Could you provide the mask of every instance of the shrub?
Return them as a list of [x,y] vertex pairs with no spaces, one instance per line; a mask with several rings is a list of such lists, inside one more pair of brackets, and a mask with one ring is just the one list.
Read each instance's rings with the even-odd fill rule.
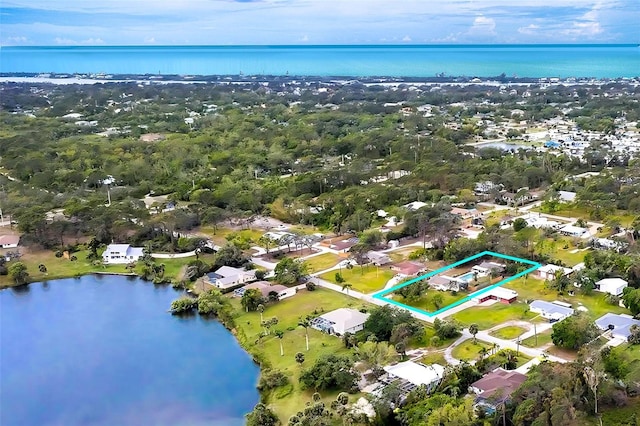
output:
[[279,370],[265,370],[261,376],[257,387],[260,391],[273,389],[288,384],[289,381],[287,376],[283,372]]
[[314,291],[316,288],[317,287],[316,284],[309,281],[305,284],[306,289],[309,291]]

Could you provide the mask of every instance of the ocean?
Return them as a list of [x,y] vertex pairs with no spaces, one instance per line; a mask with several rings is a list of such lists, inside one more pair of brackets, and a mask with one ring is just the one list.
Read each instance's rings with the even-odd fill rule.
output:
[[174,425],[195,426],[238,426],[244,424],[244,416],[259,400],[257,389],[258,368],[229,332],[219,322],[198,317],[175,317],[167,312],[171,301],[180,295],[169,286],[155,286],[135,278],[108,276],[85,276],[78,279],[59,280],[0,291],[0,424],[4,426],[81,425],[104,426]]
[[387,45],[367,46],[146,46],[50,47],[1,47],[0,52],[0,73],[69,73],[216,75],[240,75],[346,76],[431,77],[438,75],[449,76],[488,77],[501,75],[522,77],[601,78],[635,77],[640,75],[640,46],[635,45],[411,45],[391,46]]

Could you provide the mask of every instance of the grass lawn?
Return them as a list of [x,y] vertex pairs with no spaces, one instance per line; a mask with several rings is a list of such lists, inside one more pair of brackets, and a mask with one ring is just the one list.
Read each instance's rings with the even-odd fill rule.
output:
[[[388,269],[380,268],[370,265],[362,267],[356,266],[351,269],[341,268],[341,274],[346,283],[352,284],[352,289],[364,293],[371,293],[383,289],[385,285],[396,273]],[[320,275],[320,278],[337,284],[335,277],[335,273],[340,271],[331,271]]]
[[526,339],[521,342],[522,345],[531,348],[536,348],[544,346],[552,343],[551,334],[552,330],[547,330],[537,335],[537,345],[536,342],[536,337],[532,336]]
[[218,227],[214,235],[213,227],[202,227],[198,230],[202,233],[208,235],[211,240],[216,244],[221,245],[225,245],[227,241],[226,237],[232,233],[236,232],[243,238],[247,239],[251,241],[257,245],[257,242],[264,233],[265,231],[257,229],[234,230],[229,228],[222,227]]
[[502,328],[501,328],[490,333],[493,336],[502,339],[507,340],[511,340],[515,339],[522,334],[528,330],[518,326],[507,326]]
[[439,364],[445,366],[448,364],[445,359],[442,351],[433,351],[424,355],[418,359],[418,363],[419,362],[426,365],[435,364]]
[[[313,329],[308,329],[310,350],[306,351],[304,329],[297,326],[299,317],[309,314],[327,312],[342,307],[359,308],[365,306],[362,302],[342,294],[320,288],[312,292],[303,290],[293,297],[267,306],[263,314],[265,319],[277,317],[279,322],[275,328],[284,331],[282,342],[285,356],[280,356],[279,340],[273,335],[258,339],[262,329],[260,322],[260,314],[256,312],[243,312],[239,299],[230,299],[237,310],[236,324],[244,336],[244,343],[251,352],[258,353],[274,368],[282,370],[290,378],[291,386],[279,390],[269,396],[268,403],[283,421],[304,408],[304,404],[312,398],[313,390],[302,391],[299,386],[298,379],[302,370],[311,366],[321,356],[331,354],[348,354],[349,350],[345,348],[340,338],[322,333]],[[335,398],[338,392],[323,392],[322,395],[327,405]],[[297,352],[304,352],[305,360],[302,366],[296,363],[294,357]],[[359,395],[350,396],[351,401],[355,401]]]
[[[410,301],[398,294],[393,294],[393,299],[401,303],[429,312],[434,312],[455,302],[464,298],[468,295],[466,292],[460,292],[454,295],[450,292],[441,291],[429,289],[419,299]],[[438,295],[442,296],[442,303],[440,307],[437,307],[434,302],[434,295]]]
[[453,315],[453,318],[466,326],[476,323],[481,330],[488,329],[510,320],[529,320],[537,315],[530,312],[526,303],[518,301],[508,305],[500,303],[496,303],[489,306],[479,306],[468,308]]
[[313,273],[328,269],[336,265],[341,259],[338,255],[331,253],[325,253],[325,254],[314,256],[308,259],[303,259],[307,265],[309,269],[309,273]]
[[597,292],[593,292],[589,295],[584,295],[576,292],[574,296],[570,296],[566,294],[560,295],[554,290],[545,288],[544,281],[532,278],[521,277],[504,285],[504,287],[517,291],[519,295],[520,300],[533,300],[538,299],[548,301],[553,301],[557,300],[571,304],[574,309],[581,305],[587,308],[587,314],[594,320],[608,312],[615,313],[629,313],[628,310],[617,305],[608,304],[605,299],[605,294]]
[[463,342],[459,345],[454,348],[452,352],[453,357],[462,361],[468,361],[477,360],[479,357],[479,352],[482,348],[486,348],[487,350],[491,350],[492,346],[491,344],[483,342],[478,339],[474,345],[473,339],[468,339]]
[[419,247],[414,246],[411,246],[407,247],[399,248],[396,250],[394,250],[388,253],[389,257],[394,261],[392,262],[398,262],[403,261],[408,259],[410,253],[411,253],[419,249]]

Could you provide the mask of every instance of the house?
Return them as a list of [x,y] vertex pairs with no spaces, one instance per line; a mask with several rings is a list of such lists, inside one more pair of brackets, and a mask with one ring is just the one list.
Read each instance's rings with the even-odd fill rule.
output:
[[414,211],[426,206],[427,206],[427,203],[422,202],[418,201],[414,201],[403,206],[406,210],[410,211]]
[[631,333],[630,328],[634,325],[640,326],[640,321],[634,319],[630,316],[625,314],[619,314],[607,313],[595,321],[596,326],[601,330],[611,330],[611,336],[616,339],[627,340]]
[[560,233],[567,236],[579,238],[589,238],[590,236],[588,229],[568,224],[559,229]]
[[[427,281],[430,287],[436,290],[443,291],[460,291],[461,283],[455,278],[444,275],[436,275],[431,277]],[[465,281],[464,284],[468,284]]]
[[255,280],[255,271],[253,270],[245,271],[247,270],[226,266],[222,266],[215,271],[206,275],[205,278],[205,282],[221,289],[228,289],[235,286]]
[[387,255],[387,254],[375,251],[369,251],[366,256],[370,261],[370,262],[376,266],[382,266],[392,262],[391,258]]
[[606,238],[593,238],[589,241],[591,246],[596,249],[602,249],[613,250],[617,252],[620,252],[624,250],[628,247],[628,243],[623,241],[619,241]]
[[329,334],[342,335],[346,333],[355,333],[364,329],[364,324],[370,315],[357,310],[348,308],[340,308],[333,311],[326,313],[315,318],[311,322],[311,327]]
[[109,244],[102,255],[103,261],[106,264],[126,264],[138,261],[144,254],[144,249],[141,247],[133,247],[128,244]]
[[390,379],[400,379],[416,387],[425,385],[427,393],[433,391],[441,382],[444,376],[444,367],[438,364],[425,365],[411,361],[405,361],[397,364],[383,367],[384,370],[388,375]]
[[499,303],[508,304],[512,303],[517,300],[518,294],[516,291],[508,289],[501,287],[495,287],[479,295],[472,298],[477,303],[482,303],[491,300],[495,300],[499,302]]
[[452,215],[459,216],[463,221],[466,220],[477,218],[480,216],[480,212],[476,209],[475,208],[471,209],[466,209],[457,207],[453,207],[450,212]]
[[506,265],[494,262],[486,262],[486,261],[472,267],[472,272],[477,273],[478,276],[482,277],[491,275],[492,272],[498,274],[504,272]]
[[616,296],[620,296],[624,290],[628,285],[627,281],[620,278],[606,278],[600,280],[595,283],[595,290],[601,292],[610,294]]
[[282,285],[276,284],[266,281],[258,281],[234,290],[233,295],[237,297],[242,297],[247,290],[251,289],[255,289],[259,290],[264,298],[269,299],[271,295],[277,297],[277,301],[296,295],[296,290],[295,286],[290,288]]
[[347,239],[338,241],[334,243],[330,244],[330,248],[339,251],[346,253],[348,250],[359,242],[359,240],[357,237],[353,237]]
[[575,192],[565,191],[558,191],[558,195],[559,199],[560,202],[569,203],[573,203],[575,200],[577,195]]
[[498,406],[509,400],[511,396],[526,380],[527,376],[518,372],[505,370],[501,368],[497,369],[487,374],[483,377],[470,385],[470,390],[476,394],[476,406],[480,406],[490,413],[495,412]]
[[555,322],[560,321],[574,314],[575,311],[564,303],[560,302],[550,302],[539,300],[534,300],[529,306],[530,311],[538,314],[551,322]]
[[478,195],[485,194],[483,195],[489,194],[493,191],[498,191],[502,189],[502,185],[493,183],[492,181],[485,181],[483,182],[478,182],[476,183],[474,188],[474,192]]
[[426,271],[426,266],[420,263],[408,261],[404,261],[396,264],[391,267],[391,269],[401,275],[409,277],[410,276],[416,276],[422,272]]
[[574,271],[570,268],[567,268],[552,264],[548,264],[541,267],[536,270],[535,275],[537,278],[549,281],[555,280],[556,274],[561,272],[564,277],[572,273]]
[[1,236],[0,237],[0,248],[4,249],[9,248],[17,248],[19,243],[20,237],[15,235],[3,235]]

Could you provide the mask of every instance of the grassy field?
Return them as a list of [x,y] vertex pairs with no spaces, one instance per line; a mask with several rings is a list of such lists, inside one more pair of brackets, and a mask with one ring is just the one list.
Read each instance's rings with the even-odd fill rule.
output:
[[553,301],[557,300],[571,304],[574,309],[580,306],[584,306],[587,310],[587,314],[594,320],[608,312],[615,313],[628,313],[627,309],[614,305],[608,304],[605,299],[605,294],[597,292],[585,296],[577,291],[573,297],[566,294],[560,295],[554,290],[545,288],[544,281],[532,278],[523,277],[506,284],[504,287],[517,291],[519,300],[534,300],[538,299],[548,301]]
[[[282,342],[285,356],[280,356],[279,340],[273,335],[258,339],[262,329],[260,322],[260,314],[256,312],[243,312],[238,299],[232,299],[232,303],[237,310],[236,324],[246,338],[244,343],[251,352],[258,353],[274,368],[282,370],[290,378],[291,386],[270,396],[268,403],[283,421],[304,407],[305,402],[311,400],[312,390],[304,391],[299,387],[298,379],[302,370],[311,366],[321,356],[331,354],[348,354],[349,350],[345,348],[340,338],[328,335],[313,329],[308,329],[310,350],[306,351],[304,329],[297,326],[299,317],[309,314],[327,312],[342,307],[352,307],[357,309],[365,306],[361,301],[329,290],[318,289],[312,292],[302,290],[295,296],[272,305],[268,305],[263,314],[265,319],[277,317],[279,322],[275,328],[284,331]],[[297,352],[304,352],[305,360],[302,366],[296,363],[294,357]],[[327,405],[335,398],[337,393],[321,393]],[[357,394],[350,399],[354,402],[357,398]]]
[[547,330],[537,335],[537,345],[536,342],[536,337],[532,336],[526,339],[522,340],[521,345],[531,348],[536,348],[544,346],[552,343],[551,338],[551,330]]
[[[388,269],[380,268],[370,265],[362,267],[356,266],[351,269],[343,268],[341,270],[341,274],[346,283],[352,284],[352,289],[364,293],[371,293],[383,289],[386,283],[393,277],[395,273]],[[335,277],[335,273],[340,271],[331,271],[320,275],[320,278],[337,284]]]
[[214,231],[213,227],[200,227],[199,232],[208,236],[215,244],[222,245],[226,244],[227,240],[226,237],[231,234],[235,232],[239,234],[241,238],[246,239],[251,241],[257,245],[257,242],[260,238],[265,232],[265,231],[258,229],[254,229],[236,230],[228,228],[222,227],[218,227],[214,235]]
[[498,303],[488,306],[479,306],[468,308],[453,315],[453,318],[466,326],[476,323],[481,330],[488,329],[510,320],[527,320],[537,316],[530,312],[526,303],[516,301],[510,305]]
[[478,340],[474,344],[473,339],[468,339],[463,342],[459,345],[454,348],[452,352],[453,357],[462,361],[467,361],[478,360],[480,351],[483,347],[488,350],[491,350],[492,345]]
[[491,332],[490,335],[501,339],[510,340],[515,339],[528,330],[518,326],[507,326]]
[[326,253],[321,255],[315,256],[303,260],[307,264],[309,273],[313,273],[328,269],[336,265],[341,259],[338,255],[331,253]]
[[[454,295],[450,292],[441,291],[429,289],[419,299],[410,301],[398,294],[394,294],[393,299],[401,303],[429,312],[434,312],[441,308],[445,307],[468,296],[466,292],[461,292]],[[434,302],[434,295],[438,295],[442,296],[443,301],[440,307],[437,307]]]
[[417,361],[426,365],[434,364],[438,364],[444,366],[448,364],[445,359],[442,351],[433,351],[424,355]]

